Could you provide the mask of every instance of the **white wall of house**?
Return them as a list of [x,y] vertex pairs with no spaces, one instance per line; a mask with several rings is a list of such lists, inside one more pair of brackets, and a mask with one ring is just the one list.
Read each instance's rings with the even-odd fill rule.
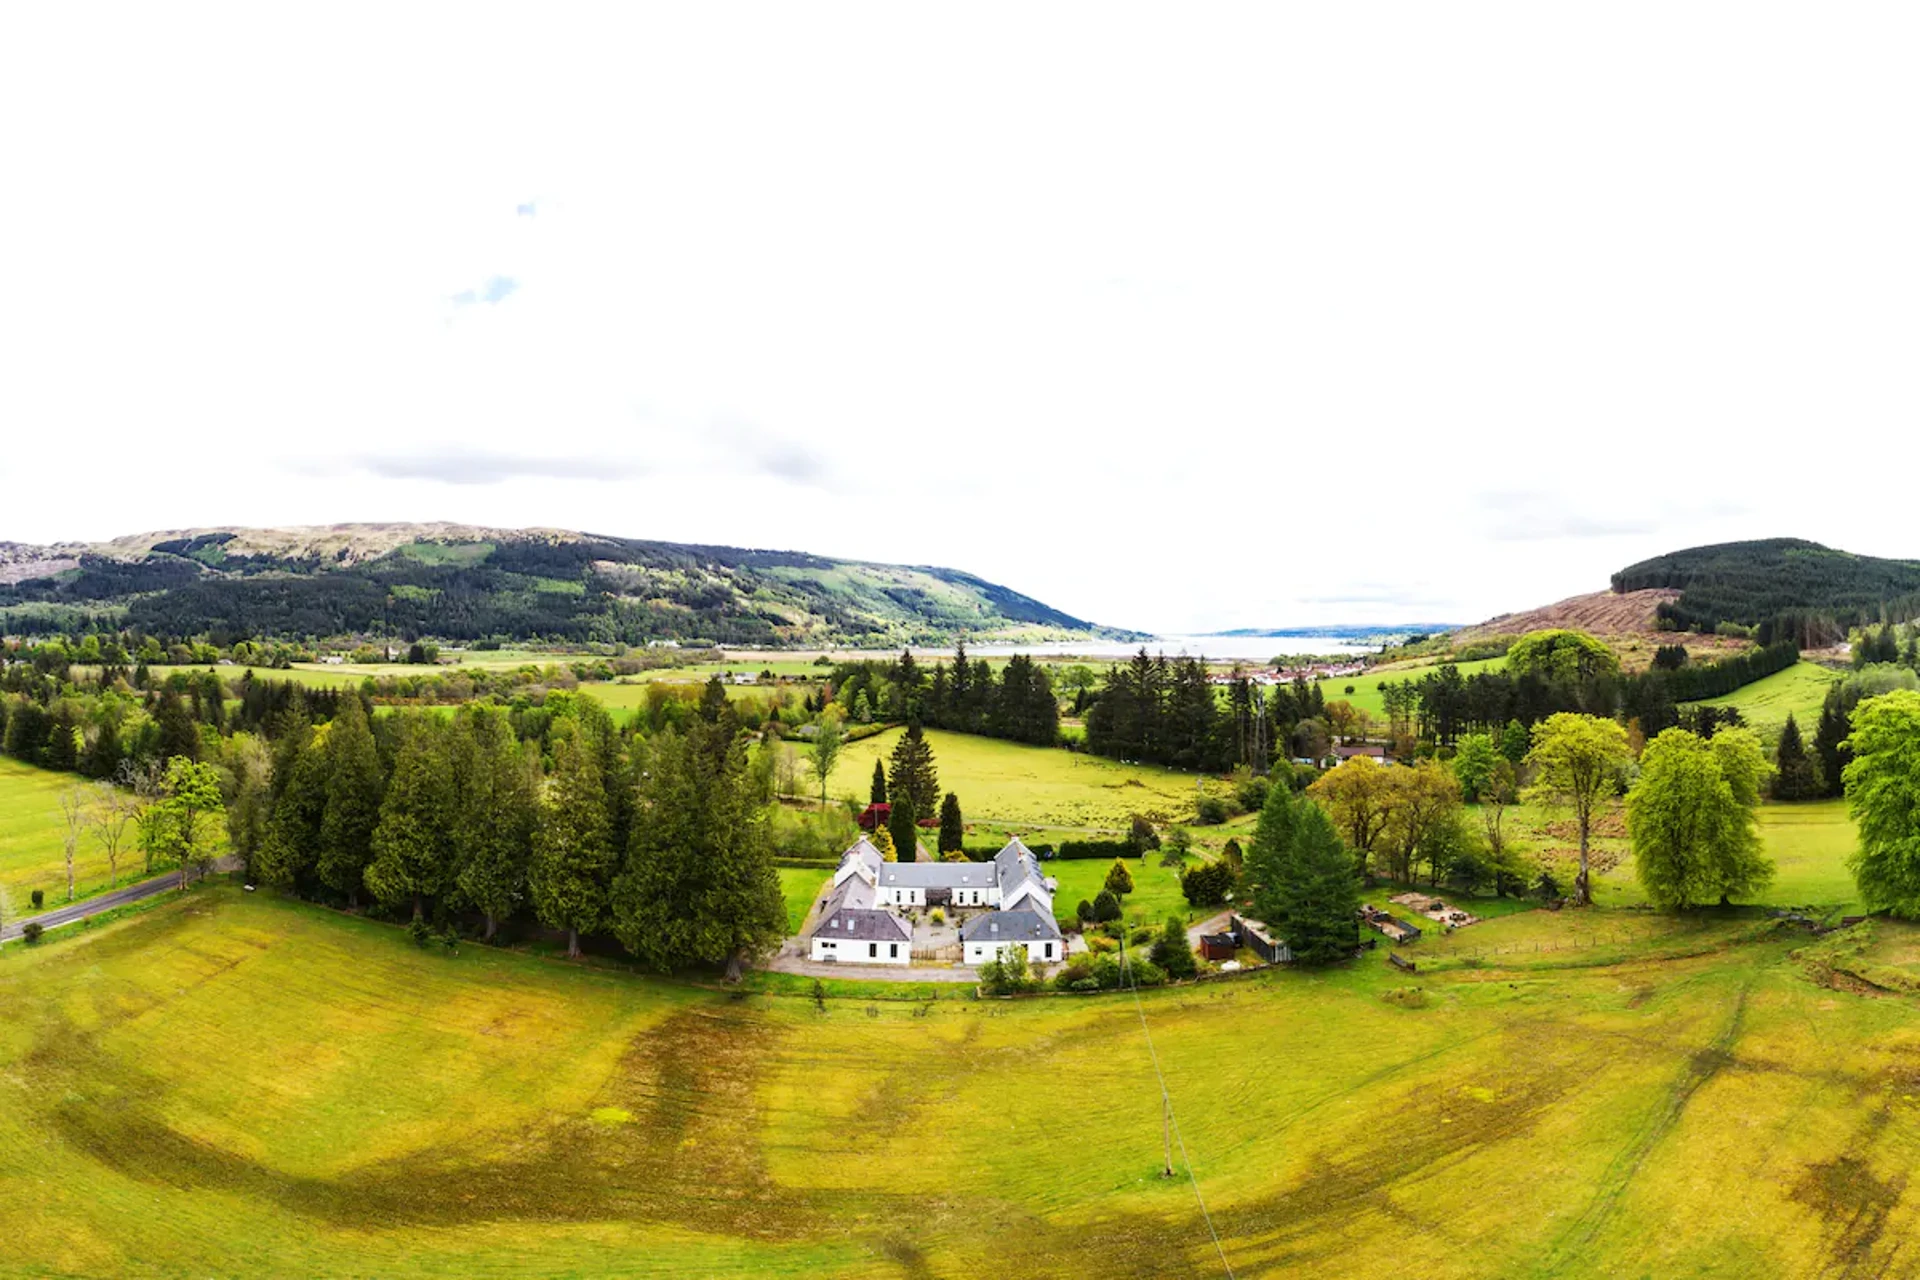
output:
[[1028,959],[1031,964],[1049,964],[1061,962],[1064,958],[1065,941],[1048,939],[1027,942],[1007,941],[968,942],[964,948],[963,960],[966,965],[975,966],[987,963],[1001,950],[1024,945],[1028,953]]
[[911,946],[907,940],[879,942],[843,938],[835,939],[815,936],[811,943],[811,959],[818,961],[831,961],[844,964],[908,965],[911,961]]

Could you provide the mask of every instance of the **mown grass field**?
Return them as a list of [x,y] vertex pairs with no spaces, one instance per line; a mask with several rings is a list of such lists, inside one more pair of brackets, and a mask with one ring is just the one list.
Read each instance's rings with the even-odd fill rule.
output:
[[1794,716],[1804,738],[1810,742],[1829,686],[1844,674],[1805,660],[1790,667],[1747,685],[1724,697],[1702,700],[1702,705],[1736,708],[1748,724],[1758,728],[1778,730],[1790,714]]
[[[37,888],[44,891],[48,908],[66,903],[66,875],[64,855],[65,824],[60,812],[60,793],[70,788],[91,785],[77,775],[39,769],[7,757],[0,757],[0,911],[8,920],[31,914],[30,893]],[[108,888],[108,862],[92,832],[83,831],[75,852],[76,897],[88,897]],[[137,876],[143,869],[130,827],[118,868],[122,884]]]
[[[1122,832],[1135,812],[1160,820],[1190,821],[1200,778],[1155,766],[1132,765],[1083,754],[937,730],[927,730],[942,789],[957,792],[968,822]],[[903,730],[895,729],[846,746],[829,779],[829,794],[836,799],[850,795],[865,803],[875,760],[888,758]],[[802,782],[803,792],[818,784],[810,779]]]
[[[1159,1088],[1132,999],[1122,996],[1028,1000],[829,998],[718,990],[468,946],[455,956],[413,948],[399,930],[214,885],[93,933],[0,953],[0,1233],[11,1272],[30,1275],[730,1276],[1221,1275],[1189,1182],[1159,1179]],[[1420,975],[1393,973],[1378,953],[1329,974],[1282,972],[1142,997],[1191,1168],[1236,1275],[1347,1276],[1387,1259],[1424,1277],[1894,1276],[1913,1271],[1920,1153],[1920,1003],[1920,929],[1886,923],[1817,943],[1747,910],[1686,918],[1621,909],[1513,915],[1419,944]],[[1840,844],[1830,810],[1769,830],[1819,877]]]

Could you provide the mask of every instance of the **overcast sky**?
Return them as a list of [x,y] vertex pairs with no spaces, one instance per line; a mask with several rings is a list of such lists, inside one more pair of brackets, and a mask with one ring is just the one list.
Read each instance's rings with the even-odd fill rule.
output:
[[1609,571],[1649,554],[1706,541],[1793,533],[1863,552],[1920,557],[1912,490],[1920,433],[1920,39],[1914,5],[1661,4],[963,5],[382,6],[10,6],[0,21],[0,539],[47,542],[197,525],[439,519],[757,546],[964,568],[1100,622],[1162,630],[1359,621],[1467,621],[1605,586]]

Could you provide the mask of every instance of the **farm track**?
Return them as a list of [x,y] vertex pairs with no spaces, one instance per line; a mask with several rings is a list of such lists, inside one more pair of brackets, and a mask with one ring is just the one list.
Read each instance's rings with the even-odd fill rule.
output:
[[[0,930],[0,943],[22,937],[27,926],[36,923],[47,930],[78,922],[154,896],[179,886],[179,875],[177,871],[145,880],[62,907],[7,923]],[[240,865],[238,858],[226,858],[215,864],[215,871],[226,872],[238,869]]]

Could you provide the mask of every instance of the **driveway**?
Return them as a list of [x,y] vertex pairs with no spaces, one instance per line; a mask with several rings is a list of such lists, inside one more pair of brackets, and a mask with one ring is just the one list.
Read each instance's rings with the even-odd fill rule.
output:
[[[178,887],[180,875],[176,871],[122,887],[107,893],[33,916],[6,922],[0,929],[0,943],[21,937],[27,923],[39,923],[43,929],[51,929],[104,913]],[[237,858],[226,858],[215,864],[215,871],[234,871],[242,865]]]

